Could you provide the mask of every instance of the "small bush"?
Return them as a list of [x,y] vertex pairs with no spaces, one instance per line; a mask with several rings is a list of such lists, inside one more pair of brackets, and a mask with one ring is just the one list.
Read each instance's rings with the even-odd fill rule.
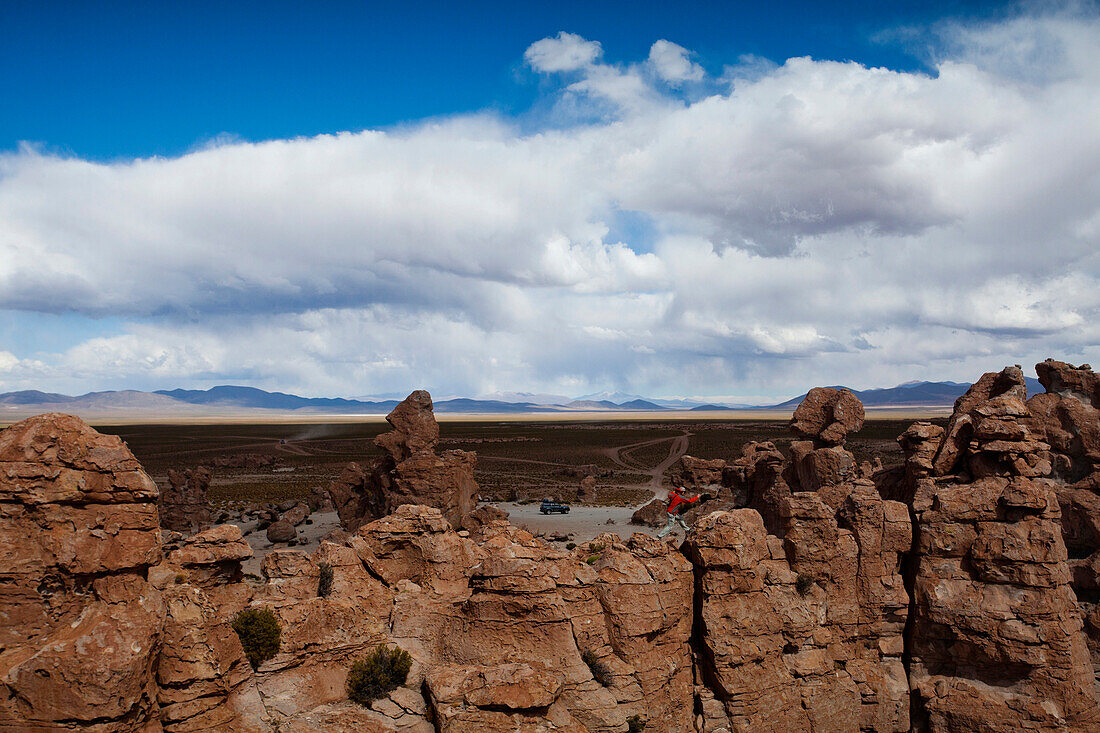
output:
[[804,597],[810,592],[814,584],[814,578],[811,574],[803,572],[798,574],[795,584],[795,587],[799,594]]
[[639,715],[634,715],[627,719],[628,729],[628,733],[641,733],[646,729],[647,725],[645,721],[643,721]]
[[368,705],[372,701],[387,694],[404,683],[411,669],[412,657],[405,651],[396,647],[392,649],[380,644],[366,658],[355,661],[349,671],[346,684],[349,699],[362,705]]
[[572,550],[576,548],[577,546],[575,542],[568,542],[565,546],[567,550]]
[[257,669],[263,662],[275,656],[280,649],[281,626],[274,612],[268,608],[244,609],[233,618],[232,627],[240,639],[243,649],[253,669]]
[[582,650],[582,659],[589,668],[594,678],[604,687],[609,687],[612,682],[612,676],[611,671],[607,665],[599,658],[594,650],[590,649]]
[[603,551],[605,549],[605,545],[602,543],[591,543],[589,546],[589,550],[594,553],[598,553]]
[[180,573],[175,576],[174,580],[176,584],[182,584],[187,582],[187,578],[184,574]]
[[319,568],[320,572],[318,586],[318,597],[327,597],[332,591],[332,586],[334,578],[334,572],[332,566],[328,563],[320,563]]
[[599,559],[599,555],[591,555],[586,558],[585,562],[590,565],[592,565]]

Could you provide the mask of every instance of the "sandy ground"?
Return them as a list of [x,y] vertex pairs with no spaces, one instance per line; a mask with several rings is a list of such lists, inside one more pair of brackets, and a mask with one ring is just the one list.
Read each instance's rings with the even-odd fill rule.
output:
[[581,543],[589,540],[602,533],[613,532],[624,538],[628,538],[635,532],[656,533],[656,529],[629,524],[630,517],[638,507],[597,507],[573,505],[569,514],[542,515],[539,511],[539,503],[523,505],[507,502],[491,504],[509,513],[509,521],[514,525],[535,533],[543,532],[548,536],[553,532],[573,533],[572,542]]
[[318,547],[322,537],[340,526],[338,514],[334,512],[315,512],[307,519],[313,523],[298,525],[299,543],[292,547],[282,543],[275,545],[268,541],[265,530],[255,530],[255,522],[240,525],[243,532],[253,530],[245,538],[253,549],[254,557],[242,563],[242,568],[245,573],[260,575],[260,569],[263,558],[273,549],[278,548],[299,550],[311,555]]
[[[524,505],[508,502],[489,504],[508,512],[510,523],[533,533],[544,533],[548,542],[550,533],[559,532],[574,535],[568,540],[580,544],[606,532],[614,532],[626,540],[635,532],[656,533],[656,529],[629,524],[630,517],[638,507],[596,507],[573,505],[569,514],[541,515],[538,503]],[[313,523],[299,525],[299,543],[292,547],[282,543],[275,545],[268,541],[264,530],[255,530],[255,522],[240,524],[242,532],[253,530],[245,538],[253,549],[254,556],[242,564],[243,572],[259,576],[263,558],[276,547],[299,550],[311,555],[317,549],[321,538],[340,525],[336,512],[314,512],[309,518]],[[553,542],[555,546],[562,546],[564,542]]]

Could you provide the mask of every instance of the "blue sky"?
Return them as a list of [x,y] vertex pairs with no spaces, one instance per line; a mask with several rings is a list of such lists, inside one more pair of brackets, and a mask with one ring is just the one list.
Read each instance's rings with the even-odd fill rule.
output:
[[657,3],[98,3],[0,2],[0,390],[204,387],[230,382],[314,395],[360,395],[429,387],[438,394],[487,395],[521,390],[574,395],[604,390],[746,401],[791,395],[817,383],[883,386],[913,379],[972,379],[983,371],[1048,357],[1097,361],[1100,269],[1100,23],[1096,3]]
[[664,37],[694,51],[698,63],[715,73],[745,53],[777,61],[804,55],[904,70],[927,69],[929,49],[921,41],[909,45],[890,38],[892,32],[958,18],[985,18],[1005,15],[1004,2],[704,2],[677,4],[650,2],[404,2],[400,3],[204,2],[44,2],[0,3],[0,96],[11,101],[0,119],[0,144],[7,150],[29,140],[60,151],[94,159],[177,155],[220,135],[259,140],[387,126],[429,117],[486,109],[519,116],[530,112],[543,80],[523,67],[522,52],[532,42],[562,30],[601,41],[609,62],[626,62],[645,55],[655,39]]

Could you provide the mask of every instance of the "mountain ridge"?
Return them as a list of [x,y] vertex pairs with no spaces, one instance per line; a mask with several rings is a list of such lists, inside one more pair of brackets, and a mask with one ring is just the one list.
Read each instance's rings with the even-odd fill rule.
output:
[[[74,396],[36,390],[22,390],[0,394],[0,407],[9,412],[39,408],[43,411],[76,411],[103,410],[108,412],[129,410],[194,412],[213,409],[278,411],[299,413],[364,414],[386,414],[398,404],[398,399],[368,400],[334,397],[308,397],[238,385],[219,385],[205,390],[182,389],[146,391],[135,390],[101,391]],[[495,399],[453,398],[434,401],[436,412],[449,414],[563,413],[578,412],[686,412],[766,410],[791,410],[804,398],[805,394],[771,405],[752,406],[678,399],[652,399],[621,393],[609,393],[631,398],[618,403],[608,399],[579,399],[553,404]],[[851,391],[868,407],[950,407],[970,386],[964,382],[905,382],[894,387]],[[1027,382],[1029,394],[1043,391],[1037,379],[1028,377]]]

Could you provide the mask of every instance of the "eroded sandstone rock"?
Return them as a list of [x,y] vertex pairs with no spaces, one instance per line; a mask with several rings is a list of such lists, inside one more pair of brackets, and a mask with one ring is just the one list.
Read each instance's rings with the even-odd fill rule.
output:
[[790,423],[790,429],[803,439],[813,441],[818,445],[841,445],[848,434],[859,431],[863,425],[865,414],[863,406],[859,399],[849,390],[826,387],[815,387],[809,391],[792,416]]
[[187,534],[208,528],[212,521],[212,514],[207,495],[212,476],[211,470],[204,465],[195,468],[180,470],[170,469],[167,474],[168,485],[160,498],[160,513],[161,525],[166,529]]
[[365,523],[386,515],[404,503],[439,507],[452,526],[460,526],[462,518],[474,510],[479,487],[473,477],[477,453],[458,450],[435,452],[439,437],[439,428],[434,416],[430,394],[418,389],[398,405],[386,418],[394,429],[378,436],[374,442],[386,455],[368,469],[350,463],[339,478],[328,489],[345,529],[353,530]]
[[119,437],[100,435],[77,417],[51,413],[27,419],[0,433],[0,730],[55,730],[74,727],[98,731],[158,729],[157,685],[152,672],[160,645],[165,608],[160,593],[145,581],[145,569],[161,560],[157,489]]

